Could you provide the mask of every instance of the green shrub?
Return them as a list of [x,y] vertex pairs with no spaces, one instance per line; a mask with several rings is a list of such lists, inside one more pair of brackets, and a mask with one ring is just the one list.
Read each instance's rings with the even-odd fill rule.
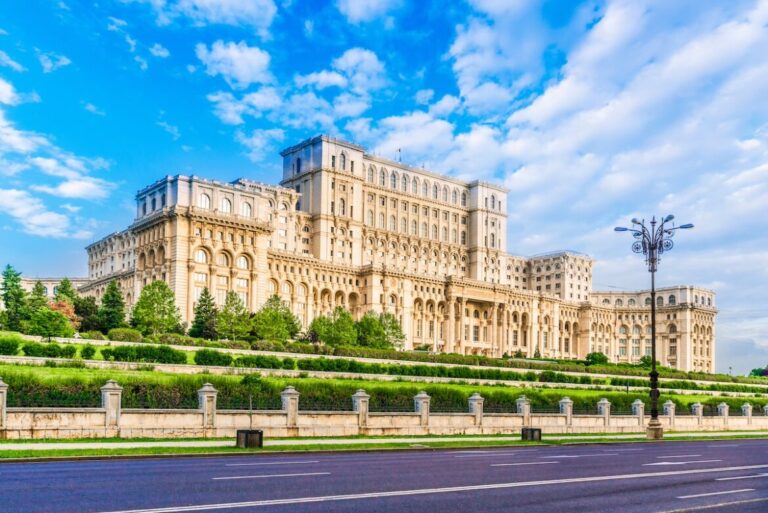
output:
[[87,344],[81,348],[80,354],[83,359],[88,360],[93,359],[93,356],[94,358],[96,352],[96,348],[92,345],[91,344]]
[[[44,344],[33,342],[25,344],[22,349],[26,356],[56,358],[61,357],[63,348],[57,344],[53,343],[49,344]],[[75,346],[68,346],[73,348]]]
[[197,365],[225,366],[229,366],[232,364],[233,360],[232,356],[226,353],[209,349],[202,349],[195,352],[194,360]]
[[140,331],[130,328],[114,328],[109,331],[107,336],[109,340],[116,341],[138,342],[142,342],[143,338]]
[[258,368],[279,369],[283,368],[283,361],[276,357],[263,355],[258,355],[254,356],[241,356],[235,361],[235,365],[239,367],[251,367]]
[[59,348],[59,353],[60,357],[65,358],[74,358],[77,353],[77,347],[73,345],[64,345]]
[[183,364],[187,362],[186,353],[166,346],[158,346],[139,345],[135,346],[122,346],[111,348],[105,348],[100,351],[105,360],[133,362],[166,363],[167,364]]
[[104,334],[99,331],[95,330],[91,330],[93,331],[87,331],[83,333],[81,333],[81,337],[84,339],[95,340],[106,340],[107,338]]
[[23,339],[19,337],[13,336],[2,336],[0,339],[0,355],[17,355],[19,347]]

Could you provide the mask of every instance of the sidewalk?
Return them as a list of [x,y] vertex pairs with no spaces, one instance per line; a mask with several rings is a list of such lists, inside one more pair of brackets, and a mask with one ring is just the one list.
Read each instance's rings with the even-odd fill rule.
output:
[[[105,442],[50,442],[0,443],[0,451],[38,450],[42,451],[74,449],[124,449],[139,448],[234,447],[235,440],[189,441],[171,440],[166,441],[136,442],[109,441]],[[268,439],[263,442],[265,447],[282,447],[316,445],[347,445],[374,446],[378,444],[415,444],[454,442],[486,442],[490,441],[507,442],[520,441],[520,435],[515,436],[478,436],[456,437],[399,437],[377,438],[326,438],[304,439]],[[647,436],[643,433],[624,434],[543,435],[544,441],[632,440],[644,440]],[[765,431],[733,431],[723,432],[666,433],[665,438],[709,438],[743,436],[768,436]]]

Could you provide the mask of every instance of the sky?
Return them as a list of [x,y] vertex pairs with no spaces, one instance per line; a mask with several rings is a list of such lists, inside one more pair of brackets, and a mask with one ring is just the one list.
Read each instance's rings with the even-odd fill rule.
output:
[[697,227],[677,235],[673,252],[664,255],[657,278],[658,285],[693,284],[717,291],[717,371],[740,373],[768,364],[768,235],[762,218],[768,204],[768,1],[633,0],[543,1],[509,0],[101,0],[0,0],[0,264],[10,263],[28,276],[86,276],[86,244],[129,225],[134,216],[134,192],[168,174],[192,174],[229,181],[241,176],[277,184],[281,168],[280,149],[322,133],[357,142],[375,154],[407,163],[461,178],[497,181],[509,188],[507,250],[523,256],[566,248],[590,254],[595,260],[595,290],[647,289],[650,281],[641,257],[630,252],[630,238],[611,229],[632,219],[670,214]]

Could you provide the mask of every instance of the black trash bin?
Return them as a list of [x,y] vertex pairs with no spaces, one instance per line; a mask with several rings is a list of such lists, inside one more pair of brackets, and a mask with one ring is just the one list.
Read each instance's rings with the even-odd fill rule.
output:
[[541,429],[537,428],[523,427],[521,433],[522,437],[520,438],[524,441],[541,441]]
[[236,445],[239,448],[259,448],[263,447],[263,430],[237,430],[236,436],[237,440]]

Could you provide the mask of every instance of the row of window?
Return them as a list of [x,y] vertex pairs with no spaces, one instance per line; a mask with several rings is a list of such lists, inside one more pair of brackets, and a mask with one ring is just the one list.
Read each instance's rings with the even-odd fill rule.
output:
[[[194,261],[201,264],[207,264],[211,261],[208,252],[202,249],[197,249],[194,254]],[[243,255],[240,255],[235,259],[236,267],[240,269],[247,270],[251,267],[249,258]],[[225,267],[229,267],[231,261],[230,257],[227,253],[221,252],[216,257],[216,264]]]
[[[206,193],[200,193],[198,204],[199,208],[207,210],[211,209],[211,197]],[[226,214],[232,213],[233,207],[232,201],[228,198],[225,197],[220,200],[219,211]],[[241,202],[240,216],[251,218],[253,214],[253,208],[250,202]]]

